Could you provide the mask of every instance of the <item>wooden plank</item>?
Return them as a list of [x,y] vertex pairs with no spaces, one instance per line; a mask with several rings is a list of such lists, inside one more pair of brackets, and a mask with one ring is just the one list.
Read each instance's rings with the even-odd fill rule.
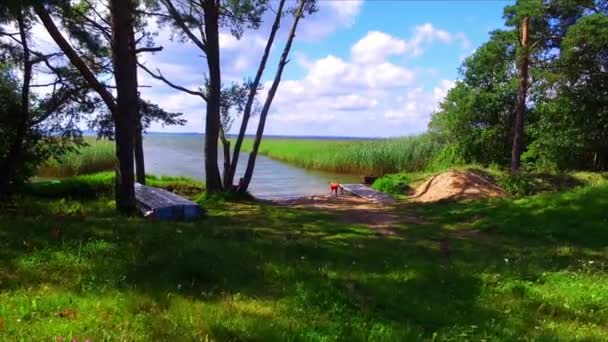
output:
[[343,192],[345,191],[354,195],[368,200],[372,202],[379,203],[389,204],[394,203],[394,199],[390,196],[381,192],[379,192],[369,187],[362,184],[340,184],[341,191]]
[[139,183],[135,183],[135,194],[138,207],[144,216],[164,220],[185,220],[197,218],[202,215],[203,209],[196,203],[181,197],[167,190],[155,188],[143,185]]

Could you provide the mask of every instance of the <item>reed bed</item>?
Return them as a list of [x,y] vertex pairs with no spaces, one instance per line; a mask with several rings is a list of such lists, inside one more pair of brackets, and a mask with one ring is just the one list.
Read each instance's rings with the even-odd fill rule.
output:
[[115,149],[114,142],[107,140],[99,140],[87,137],[85,140],[87,145],[76,150],[68,152],[58,158],[52,158],[42,165],[36,174],[40,177],[66,177],[94,173],[102,171],[112,170],[115,165]]
[[[378,175],[406,171],[418,171],[427,169],[433,162],[438,153],[442,148],[441,144],[429,135],[420,135],[408,137],[372,140],[325,140],[274,138],[264,139],[260,147],[260,154],[305,168],[333,172],[372,175]],[[243,147],[245,151],[250,151],[252,147],[252,140],[246,140]]]

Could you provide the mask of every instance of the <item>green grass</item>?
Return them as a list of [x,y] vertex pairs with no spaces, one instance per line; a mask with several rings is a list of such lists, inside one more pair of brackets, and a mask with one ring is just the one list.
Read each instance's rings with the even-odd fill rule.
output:
[[[346,140],[281,139],[267,138],[262,141],[260,148],[260,154],[306,168],[325,171],[366,175],[381,175],[403,171],[419,171],[431,167],[441,149],[441,145],[429,135],[377,140]],[[243,151],[250,151],[252,147],[252,140],[244,140]]]
[[[99,196],[65,196],[58,187],[54,191],[32,189],[0,213],[0,340],[56,340],[58,336],[99,341],[188,341],[192,340],[307,341],[399,341],[422,340],[449,341],[533,341],[603,341],[608,335],[608,215],[608,185],[602,181],[567,191],[520,198],[463,203],[399,204],[397,210],[406,218],[418,217],[396,226],[397,237],[381,237],[364,226],[348,223],[331,213],[272,206],[251,202],[205,202],[210,216],[199,221],[168,223],[115,216],[108,188],[98,184],[110,181],[110,174],[70,179],[72,186],[99,185]],[[439,250],[439,241],[447,236],[452,256],[447,260]]]
[[85,140],[87,145],[75,151],[69,152],[57,159],[53,158],[49,160],[38,169],[37,176],[46,178],[63,177],[95,173],[97,172],[111,170],[115,168],[115,147],[113,141],[105,140],[98,140],[88,136]]
[[[26,194],[50,198],[64,198],[91,199],[100,196],[112,196],[115,182],[115,172],[101,172],[99,173],[76,176],[62,179],[33,182],[25,185],[23,192]],[[146,185],[154,187],[163,188],[187,197],[195,197],[204,191],[204,185],[202,182],[185,177],[171,176],[165,176],[159,177],[152,175],[146,175]]]

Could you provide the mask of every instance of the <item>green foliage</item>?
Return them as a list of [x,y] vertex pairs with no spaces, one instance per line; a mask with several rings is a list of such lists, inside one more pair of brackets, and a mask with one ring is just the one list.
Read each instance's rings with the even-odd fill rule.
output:
[[376,190],[394,195],[405,195],[409,192],[413,190],[412,183],[420,182],[426,178],[430,174],[426,172],[416,172],[414,173],[405,173],[389,174],[382,177],[378,179],[373,183],[372,187]]
[[0,190],[4,192],[20,185],[35,173],[37,166],[46,158],[56,145],[54,143],[56,139],[44,139],[40,130],[28,125],[23,115],[21,100],[20,83],[13,69],[4,64],[0,64],[0,173],[2,178],[0,182],[2,188],[8,187]]
[[608,61],[605,56],[608,52],[608,28],[608,17],[604,14],[594,14],[582,18],[575,24],[570,27],[562,44],[563,54],[557,62],[561,67],[559,71],[549,75],[551,88],[555,95],[549,98],[537,98],[538,104],[532,113],[534,121],[531,127],[531,135],[534,139],[525,157],[537,167],[548,169],[606,169],[608,165],[608,102],[606,95],[608,88],[608,77],[605,71],[608,66]]
[[[604,5],[600,2],[568,0],[526,0],[505,8],[505,19],[509,30],[493,32],[489,40],[464,61],[460,71],[462,78],[448,94],[439,111],[433,115],[429,128],[450,146],[463,163],[508,165],[511,157],[514,117],[518,84],[516,60],[523,52],[517,39],[519,25],[526,16],[530,21],[530,51],[526,51],[534,62],[531,68],[526,127],[522,159],[526,168],[545,171],[557,171],[581,169],[596,169],[603,170],[608,168],[608,113],[607,86],[608,21]],[[518,184],[519,180],[513,180],[509,183]]]
[[[0,315],[3,319],[0,340],[72,339],[148,341],[159,340],[349,340],[400,341],[423,340],[450,341],[472,340],[513,341],[525,336],[531,340],[603,340],[608,322],[608,259],[605,252],[608,188],[607,184],[532,197],[466,203],[400,204],[395,212],[404,219],[393,226],[398,235],[386,239],[369,228],[349,222],[330,213],[249,203],[209,207],[209,218],[199,221],[170,223],[120,217],[113,212],[110,197],[98,196],[89,200],[21,198],[16,207],[0,212]],[[447,260],[439,251],[439,241],[447,236],[452,256]],[[424,223],[417,223],[412,217],[424,217]]]
[[451,158],[466,163],[474,163],[508,165],[512,141],[511,128],[516,104],[517,84],[513,70],[514,60],[514,45],[515,37],[509,32],[496,31],[492,33],[490,41],[484,44],[471,56],[466,59],[461,68],[462,79],[449,91],[438,112],[433,114],[429,127],[430,131],[436,134],[450,146],[449,151]]

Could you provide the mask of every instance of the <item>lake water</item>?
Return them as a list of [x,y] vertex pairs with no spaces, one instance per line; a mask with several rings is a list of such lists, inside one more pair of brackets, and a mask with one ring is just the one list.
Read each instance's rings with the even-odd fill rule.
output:
[[[268,158],[262,155],[258,155],[252,181],[249,189],[252,194],[260,198],[281,198],[325,194],[329,193],[328,184],[333,181],[338,181],[342,183],[359,183],[359,177],[351,175],[337,174],[307,170]],[[163,134],[156,133],[145,135],[144,142],[146,173],[158,175],[185,176],[200,180],[204,180],[203,135],[197,134]],[[237,171],[237,181],[243,174],[247,163],[248,153],[241,153]],[[222,154],[220,152],[220,170],[223,163]]]

